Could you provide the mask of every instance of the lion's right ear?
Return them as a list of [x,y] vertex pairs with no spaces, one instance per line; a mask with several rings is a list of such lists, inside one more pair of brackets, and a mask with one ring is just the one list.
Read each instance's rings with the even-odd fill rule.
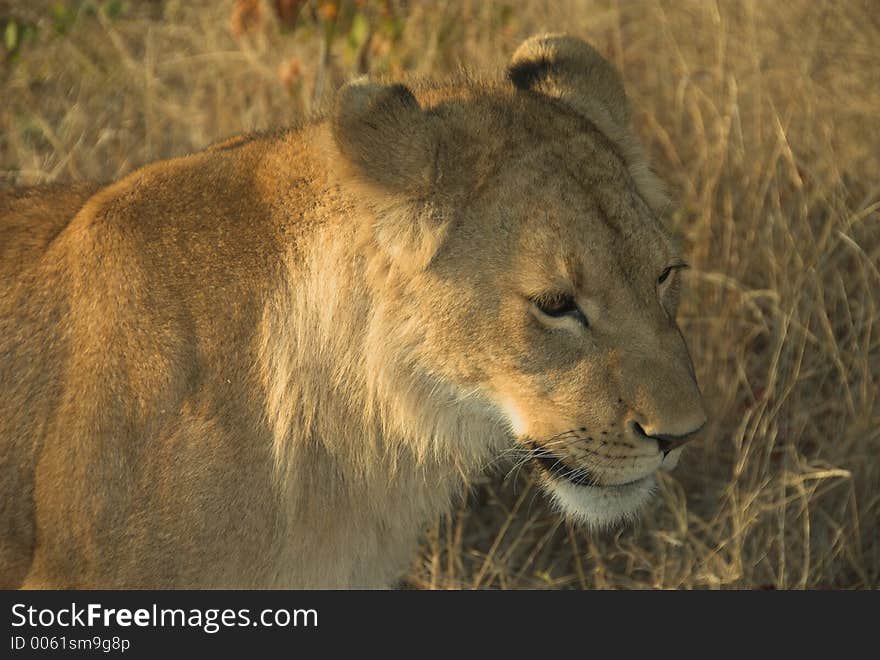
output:
[[436,204],[431,203],[438,194],[436,187],[440,133],[437,119],[424,112],[410,90],[402,84],[383,85],[362,77],[343,86],[338,94],[331,124],[336,148],[343,159],[343,175],[358,184],[364,200],[374,210],[375,220],[374,233],[379,245],[399,263],[423,267],[429,263],[446,234],[446,224],[439,215]]
[[544,95],[565,104],[593,123],[600,131],[620,149],[636,182],[649,205],[658,213],[669,204],[664,186],[648,167],[641,145],[629,128],[630,108],[621,77],[608,61],[589,44],[578,38],[561,34],[546,34],[532,37],[523,42],[513,54],[507,69],[508,78],[518,90]]
[[589,44],[578,38],[561,34],[546,34],[532,37],[526,40],[517,48],[510,61],[507,72],[510,80],[518,89],[537,92],[562,101],[596,124],[611,138],[626,130],[630,115],[629,105],[620,76],[605,58]]

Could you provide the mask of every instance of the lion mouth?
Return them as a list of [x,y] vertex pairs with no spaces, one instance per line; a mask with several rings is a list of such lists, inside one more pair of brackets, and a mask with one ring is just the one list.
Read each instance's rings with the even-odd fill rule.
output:
[[602,484],[595,474],[587,468],[571,468],[559,457],[547,450],[538,448],[534,450],[531,459],[537,466],[540,472],[550,479],[566,481],[578,487],[612,490],[622,490],[645,481],[646,477],[635,479],[628,482],[613,484]]

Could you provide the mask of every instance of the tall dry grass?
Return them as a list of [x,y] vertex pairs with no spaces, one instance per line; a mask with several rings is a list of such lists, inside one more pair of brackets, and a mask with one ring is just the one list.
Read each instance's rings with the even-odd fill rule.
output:
[[[876,588],[880,582],[880,51],[880,15],[871,3],[657,1],[477,2],[362,2],[334,17],[325,3],[309,3],[293,30],[282,31],[267,2],[248,25],[230,25],[232,2],[67,2],[68,12],[26,1],[0,4],[0,19],[30,26],[25,39],[0,67],[0,180],[6,184],[115,178],[150,160],[186,153],[231,133],[283,125],[299,120],[327,99],[339,82],[359,70],[427,74],[467,66],[500,67],[521,39],[539,30],[565,30],[591,39],[622,71],[636,111],[636,124],[659,171],[670,184],[679,203],[670,220],[685,236],[693,269],[681,319],[712,414],[709,427],[674,474],[662,478],[658,499],[637,527],[597,535],[567,526],[549,509],[528,473],[505,479],[503,470],[477,484],[469,501],[430,528],[407,579],[412,587]],[[333,40],[325,29],[330,18],[339,22]]]

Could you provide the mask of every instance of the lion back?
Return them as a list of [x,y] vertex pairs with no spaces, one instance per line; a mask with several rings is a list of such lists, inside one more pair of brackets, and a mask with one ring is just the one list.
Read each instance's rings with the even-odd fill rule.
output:
[[68,224],[85,202],[99,187],[93,184],[63,186],[54,184],[0,191],[0,531],[0,589],[20,586],[30,565],[34,544],[34,463],[37,450],[35,439],[43,435],[37,430],[50,416],[51,394],[60,379],[45,366],[58,363],[48,359],[44,365],[34,364],[33,355],[49,357],[59,344],[54,334],[63,314],[62,301],[57,293],[63,273],[57,272],[46,256],[53,240]]

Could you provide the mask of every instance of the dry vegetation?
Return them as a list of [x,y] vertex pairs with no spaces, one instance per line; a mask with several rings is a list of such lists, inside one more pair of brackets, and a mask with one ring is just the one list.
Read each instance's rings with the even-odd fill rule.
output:
[[880,93],[880,14],[870,2],[575,1],[492,4],[477,1],[320,3],[220,2],[22,2],[0,4],[6,47],[0,67],[0,185],[115,178],[152,159],[184,154],[231,133],[295,123],[326,101],[337,84],[356,71],[432,74],[460,66],[500,67],[521,38],[538,31],[563,29],[588,38],[622,70],[636,110],[637,127],[679,203],[669,219],[685,236],[693,269],[681,319],[714,419],[675,473],[662,479],[659,497],[637,528],[596,535],[567,527],[548,507],[528,474],[487,476],[462,508],[431,528],[407,579],[412,587],[878,588],[880,581]]

